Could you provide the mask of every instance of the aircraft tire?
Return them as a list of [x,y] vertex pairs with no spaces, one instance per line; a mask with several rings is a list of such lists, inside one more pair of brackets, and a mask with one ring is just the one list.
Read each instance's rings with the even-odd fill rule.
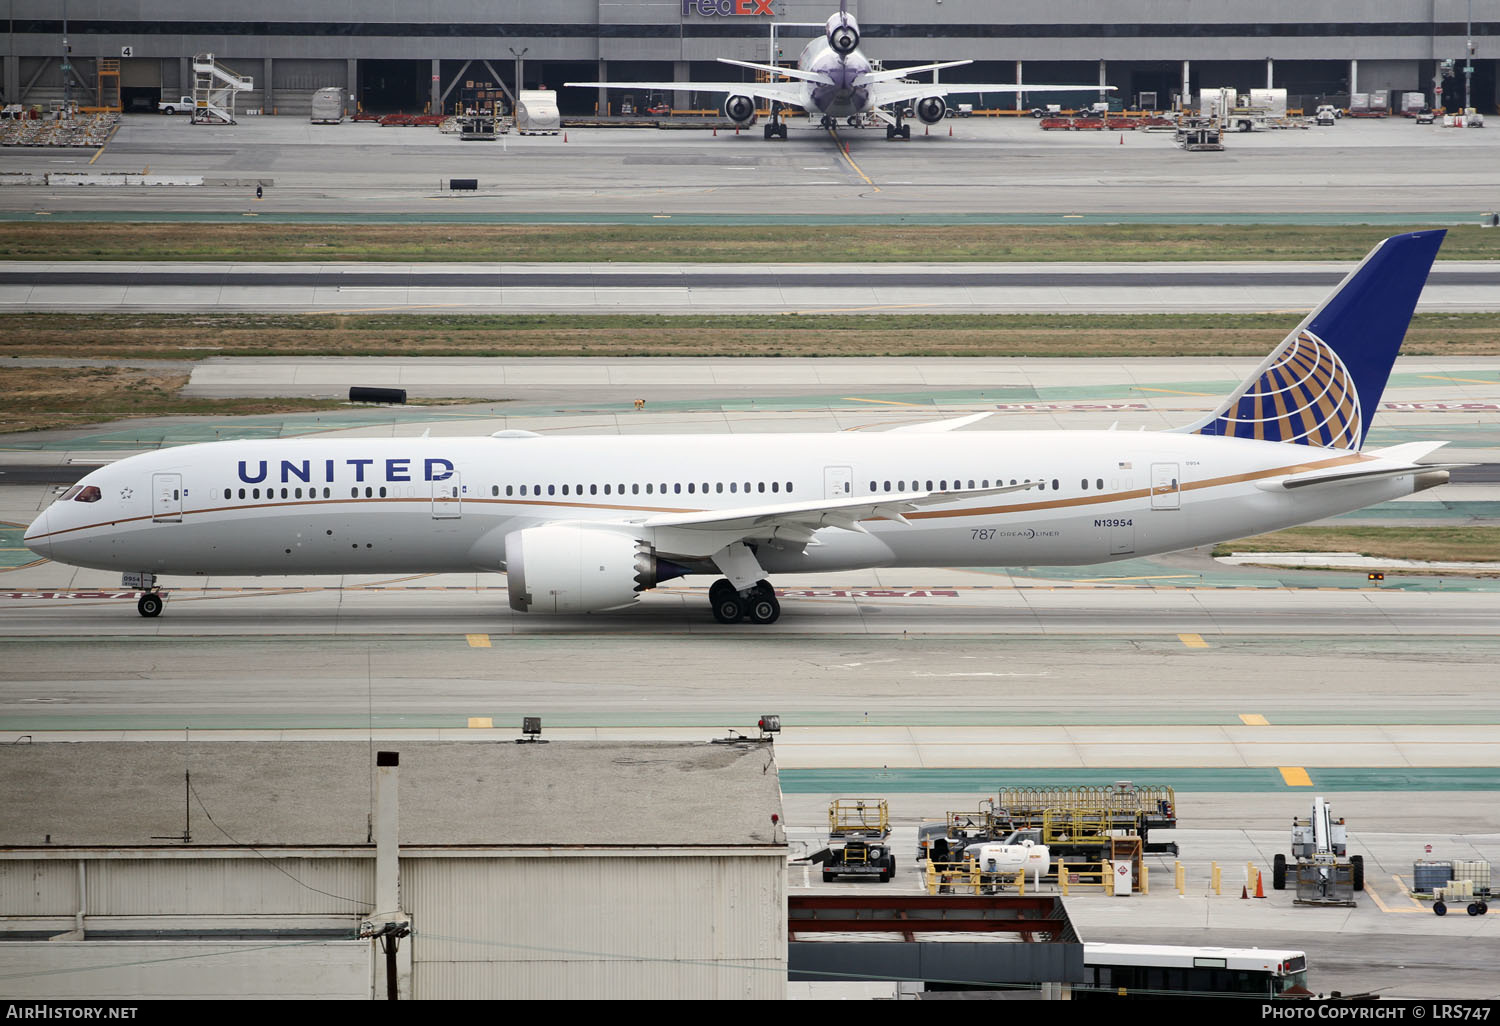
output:
[[735,590],[731,582],[726,579],[719,579],[710,587],[709,598],[711,604],[716,605],[726,597],[735,594]]
[[722,599],[713,604],[714,617],[721,623],[728,624],[736,623],[745,617],[746,609],[746,604],[736,593]]
[[1286,885],[1287,860],[1284,854],[1278,853],[1274,856],[1273,867],[1273,877],[1272,881],[1274,890],[1284,890]]
[[163,609],[163,601],[159,593],[152,592],[143,593],[138,601],[138,611],[141,616],[150,618],[159,616]]
[[1364,858],[1360,855],[1355,855],[1350,858],[1352,870],[1352,886],[1354,891],[1359,892],[1364,891]]
[[901,138],[908,140],[911,138],[911,127],[909,124],[901,125]]
[[765,595],[753,594],[748,603],[747,612],[750,620],[757,624],[766,625],[774,623],[778,620],[781,612],[779,602],[773,594]]

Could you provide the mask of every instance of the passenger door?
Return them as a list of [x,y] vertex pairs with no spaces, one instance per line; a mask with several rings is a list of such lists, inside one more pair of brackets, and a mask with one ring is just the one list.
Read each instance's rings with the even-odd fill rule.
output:
[[1151,468],[1151,509],[1156,510],[1175,510],[1180,508],[1180,480],[1179,463],[1152,463]]
[[152,507],[153,521],[160,523],[180,522],[182,518],[182,476],[176,473],[157,473],[152,475]]
[[443,480],[432,482],[432,519],[459,519],[462,515],[462,493],[461,474],[455,470],[450,476]]

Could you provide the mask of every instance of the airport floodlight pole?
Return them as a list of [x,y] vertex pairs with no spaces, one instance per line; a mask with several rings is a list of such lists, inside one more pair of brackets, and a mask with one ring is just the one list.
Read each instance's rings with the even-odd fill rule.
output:
[[65,113],[71,106],[71,78],[72,70],[69,55],[67,7],[66,0],[63,2],[63,56],[61,68],[64,88],[64,109]]
[[515,66],[515,90],[518,103],[519,94],[523,87],[522,78],[523,60],[524,56],[528,51],[530,47],[524,47],[519,51],[512,47],[508,47],[514,58]]
[[1468,0],[1466,22],[1466,50],[1464,71],[1465,89],[1465,95],[1464,112],[1467,113],[1471,106],[1471,91],[1472,61],[1475,50],[1472,33],[1472,0]]

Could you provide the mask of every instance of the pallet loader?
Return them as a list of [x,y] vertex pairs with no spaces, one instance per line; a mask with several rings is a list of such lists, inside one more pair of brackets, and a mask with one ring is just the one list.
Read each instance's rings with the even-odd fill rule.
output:
[[[1330,807],[1323,797],[1315,797],[1310,819],[1293,819],[1291,846],[1295,864],[1296,904],[1354,906],[1353,893],[1364,890],[1364,867],[1362,855],[1347,856],[1345,820],[1333,818]],[[1285,890],[1288,876],[1288,862],[1285,854],[1277,853],[1273,861],[1273,889]]]

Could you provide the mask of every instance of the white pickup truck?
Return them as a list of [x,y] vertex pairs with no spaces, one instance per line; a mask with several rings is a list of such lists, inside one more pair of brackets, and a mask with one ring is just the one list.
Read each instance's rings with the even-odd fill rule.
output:
[[192,96],[182,96],[176,99],[167,98],[158,101],[157,108],[160,114],[173,115],[180,112],[185,113],[190,113],[194,110],[195,104]]

